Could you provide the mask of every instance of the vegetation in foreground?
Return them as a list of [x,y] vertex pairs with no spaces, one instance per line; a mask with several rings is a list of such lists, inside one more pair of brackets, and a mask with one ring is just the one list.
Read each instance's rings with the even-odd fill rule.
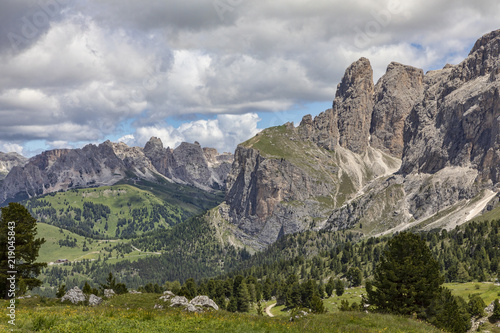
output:
[[[151,309],[160,295],[150,294],[128,294],[116,296],[95,308],[70,305],[61,305],[55,300],[48,300],[44,298],[36,298],[20,300],[16,316],[16,325],[13,332],[154,332],[192,332],[196,331],[211,332],[327,332],[440,332],[437,329],[423,322],[405,317],[381,314],[369,314],[358,312],[337,312],[333,314],[311,315],[292,321],[287,317],[270,318],[256,315],[218,311],[199,314],[186,312],[179,309]],[[13,328],[4,321],[0,325],[0,331],[7,331]],[[5,300],[0,306],[5,309]]]

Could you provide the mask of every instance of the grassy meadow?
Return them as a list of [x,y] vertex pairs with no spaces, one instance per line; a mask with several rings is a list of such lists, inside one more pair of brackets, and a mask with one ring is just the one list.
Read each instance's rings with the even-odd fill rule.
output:
[[[337,312],[320,315],[310,315],[291,322],[288,315],[273,318],[251,314],[230,313],[225,311],[216,311],[199,314],[189,313],[179,309],[152,309],[159,296],[154,294],[127,294],[117,296],[94,308],[90,307],[70,305],[61,305],[55,300],[35,298],[20,300],[17,306],[16,323],[14,327],[8,324],[6,318],[0,324],[0,332],[7,332],[11,329],[15,332],[48,332],[52,333],[65,332],[172,332],[313,332],[438,332],[440,331],[425,323],[408,318],[390,315],[368,314],[357,312]],[[1,308],[6,309],[6,301],[2,301]]]

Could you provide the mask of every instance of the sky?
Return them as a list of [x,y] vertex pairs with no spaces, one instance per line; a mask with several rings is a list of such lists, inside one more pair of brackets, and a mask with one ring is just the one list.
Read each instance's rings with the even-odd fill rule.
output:
[[216,148],[221,152],[233,152],[236,146],[265,128],[292,121],[297,125],[305,114],[317,115],[331,106],[337,86],[348,66],[361,57],[367,57],[372,64],[375,81],[383,75],[389,62],[395,61],[427,70],[440,69],[447,63],[456,64],[465,58],[476,40],[486,33],[500,28],[500,2],[493,0],[359,0],[347,1],[325,0],[4,0],[0,2],[0,152],[14,151],[29,157],[48,149],[81,147],[90,143],[97,144],[106,140],[121,141],[133,146],[143,146],[152,135],[161,138],[165,146],[174,148],[184,141],[197,141],[203,146]]

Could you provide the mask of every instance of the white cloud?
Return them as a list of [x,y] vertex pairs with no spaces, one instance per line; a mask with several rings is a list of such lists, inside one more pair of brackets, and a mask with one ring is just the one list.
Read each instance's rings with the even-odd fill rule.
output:
[[184,142],[198,142],[204,147],[210,147],[215,148],[220,152],[234,152],[236,145],[252,137],[261,130],[256,127],[260,119],[255,112],[241,115],[218,115],[216,119],[200,120],[185,123],[176,128],[169,126],[162,127],[156,126],[139,127],[134,134],[128,134],[117,140],[132,145],[144,146],[147,141],[152,137],[159,137],[162,141],[164,146],[174,148]]
[[23,154],[23,150],[24,150],[23,146],[20,145],[15,143],[3,142],[0,141],[0,152],[4,152],[6,153],[11,152],[15,152],[21,155]]
[[[436,0],[383,0],[379,1],[359,0],[354,2],[323,0],[224,1],[230,8],[222,14],[214,5],[214,1],[148,0],[75,0],[60,5],[47,23],[17,52],[13,52],[3,33],[0,40],[0,141],[22,143],[32,140],[44,140],[51,142],[101,141],[116,134],[121,123],[129,121],[136,126],[134,138],[128,137],[122,140],[144,143],[154,133],[168,145],[175,146],[183,140],[204,142],[219,149],[228,149],[257,131],[256,120],[247,115],[259,112],[284,112],[303,104],[333,100],[336,86],[348,65],[362,56],[369,58],[373,66],[375,79],[381,76],[390,62],[395,61],[425,69],[436,69],[447,62],[456,63],[466,56],[472,43],[483,34],[499,28],[500,3],[492,0],[465,1]],[[21,0],[2,5],[0,31],[22,33],[25,16],[29,21],[41,8],[35,0]],[[159,126],[171,115],[189,119],[191,115],[208,119],[189,122],[179,127]],[[237,122],[242,124],[237,131],[226,123]],[[240,117],[229,121],[229,114]]]

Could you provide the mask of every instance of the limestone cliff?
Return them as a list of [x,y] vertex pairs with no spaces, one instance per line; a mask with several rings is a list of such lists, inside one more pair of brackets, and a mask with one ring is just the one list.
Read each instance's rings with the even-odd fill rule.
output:
[[423,70],[393,62],[387,68],[386,72],[377,83],[374,89],[374,105],[371,120],[371,126],[370,130],[371,138],[371,146],[401,158],[404,144],[403,137],[404,124],[407,117],[416,103],[421,100],[424,88],[423,79],[424,75]]

